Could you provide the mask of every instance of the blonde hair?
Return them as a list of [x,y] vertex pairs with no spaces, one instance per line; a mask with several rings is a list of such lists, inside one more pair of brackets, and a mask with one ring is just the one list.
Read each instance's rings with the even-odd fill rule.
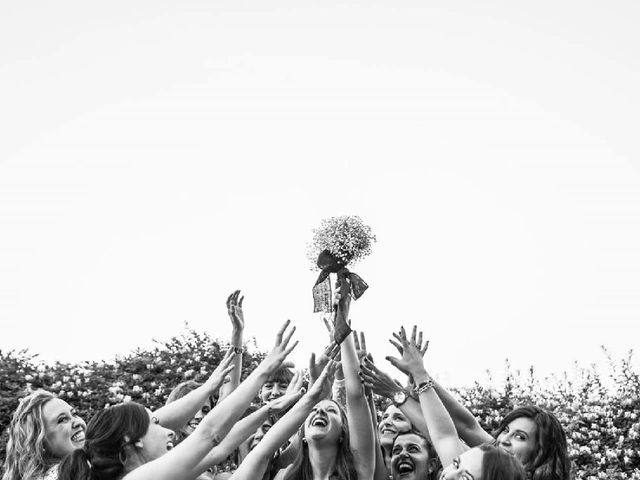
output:
[[56,459],[47,454],[45,447],[45,426],[42,411],[45,404],[56,397],[48,391],[38,390],[21,399],[18,406],[13,415],[8,430],[8,441],[6,445],[6,455],[2,480],[32,480],[44,475],[51,466],[56,463]]

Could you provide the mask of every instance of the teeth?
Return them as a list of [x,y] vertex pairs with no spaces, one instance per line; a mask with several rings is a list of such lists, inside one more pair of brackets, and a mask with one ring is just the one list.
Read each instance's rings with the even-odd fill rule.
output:
[[171,450],[174,446],[172,442],[168,442],[167,445],[167,450]]
[[79,431],[72,435],[71,440],[74,442],[79,442],[84,441],[85,438],[84,433],[83,431]]
[[313,426],[326,426],[328,422],[323,418],[322,417],[318,417],[314,419],[313,420],[311,424]]

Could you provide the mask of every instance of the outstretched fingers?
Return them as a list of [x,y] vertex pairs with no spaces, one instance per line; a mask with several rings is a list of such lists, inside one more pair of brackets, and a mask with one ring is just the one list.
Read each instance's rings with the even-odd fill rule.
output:
[[422,356],[424,356],[429,346],[429,340],[427,340],[425,344],[421,349],[420,352]]
[[295,348],[299,343],[299,341],[295,341],[292,345],[285,349],[285,356],[288,356]]
[[284,337],[281,343],[283,348],[286,348],[288,344],[296,330],[296,326],[293,326],[293,327]]
[[283,336],[285,331],[292,321],[288,319],[281,327],[278,331],[276,337],[276,345],[282,343]]
[[361,330],[360,335],[360,342],[361,348],[365,355],[365,357],[368,351],[367,348],[365,334]]
[[402,370],[400,367],[400,359],[394,357],[388,356],[384,358],[388,361],[395,367],[402,371]]
[[401,356],[403,353],[403,349],[402,345],[391,339],[389,339],[389,342],[397,349]]

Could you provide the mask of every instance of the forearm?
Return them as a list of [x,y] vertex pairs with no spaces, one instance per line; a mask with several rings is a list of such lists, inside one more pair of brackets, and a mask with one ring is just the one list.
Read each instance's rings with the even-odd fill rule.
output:
[[203,460],[197,468],[204,470],[220,463],[232,453],[239,445],[250,437],[255,432],[257,428],[267,420],[269,416],[269,405],[264,405],[263,407],[237,422],[231,429],[226,437],[215,447],[211,451]]
[[434,387],[436,392],[454,423],[459,436],[471,447],[473,447],[493,440],[493,437],[482,428],[473,414],[465,407],[446,389],[437,382],[434,381]]
[[315,404],[315,400],[309,398],[304,396],[279,420],[275,423],[263,438],[244,460],[231,478],[238,480],[262,478],[267,467],[269,460],[274,454],[297,430],[303,422]]
[[354,432],[350,436],[351,446],[356,462],[356,468],[359,478],[370,478],[375,468],[374,435],[371,413],[364,391],[363,385],[359,376],[359,364],[351,334],[341,343],[341,352],[342,366],[345,379],[345,384],[348,422]]
[[[243,354],[236,354],[233,360],[234,367],[229,375],[230,381],[226,383],[220,388],[219,401],[223,399],[236,389],[240,383],[240,377],[241,379]],[[231,338],[231,348],[238,349],[243,349],[243,332],[240,330],[233,330]]]
[[[434,388],[428,388],[419,394],[419,401],[432,443],[443,465],[447,465],[451,463],[456,456],[460,454],[462,450],[454,423],[436,392]],[[430,377],[425,370],[416,370],[411,372],[418,386],[424,382],[432,381]]]
[[161,425],[172,430],[177,431],[185,426],[208,400],[210,395],[214,394],[214,390],[207,382],[194,390],[193,390],[186,395],[156,410],[153,414],[158,420]]
[[429,430],[422,411],[420,402],[412,397],[409,397],[399,408],[411,423],[412,426],[425,435],[430,439]]
[[216,406],[201,422],[200,427],[208,429],[213,437],[217,437],[219,443],[230,430],[235,423],[237,419],[247,408],[257,393],[261,385],[267,380],[270,370],[261,363],[238,387],[223,400],[219,402]]

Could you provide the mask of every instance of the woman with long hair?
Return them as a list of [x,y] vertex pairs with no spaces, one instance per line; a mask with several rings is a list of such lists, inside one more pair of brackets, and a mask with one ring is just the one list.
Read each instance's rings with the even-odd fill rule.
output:
[[[471,447],[488,443],[492,443],[513,454],[524,466],[529,478],[537,480],[568,480],[571,476],[571,464],[569,459],[565,432],[557,418],[550,412],[536,406],[519,407],[508,413],[492,435],[484,430],[475,416],[456,399],[453,395],[426,373],[426,377],[433,385],[433,389],[441,401],[454,424],[460,438]],[[390,377],[371,362],[366,362],[362,369],[365,377],[376,393],[392,398],[394,391],[400,391],[401,387],[394,384]],[[408,397],[401,409],[413,420],[409,414],[420,406],[415,399]],[[401,354],[402,346],[396,341],[392,341]],[[399,334],[393,334],[397,338],[406,335],[403,328]],[[415,337],[416,326],[411,337]]]
[[215,445],[219,445],[254,397],[259,387],[269,375],[279,367],[298,342],[288,345],[296,328],[287,331],[288,320],[278,332],[275,347],[243,383],[205,416],[193,433],[174,448],[172,431],[160,425],[154,414],[140,405],[131,402],[104,409],[92,418],[87,428],[84,447],[76,450],[61,463],[59,480],[193,480],[210,466],[205,459]]
[[478,480],[526,480],[526,473],[522,464],[514,455],[497,446],[486,444],[469,449],[459,438],[454,424],[434,388],[434,384],[424,367],[423,353],[416,341],[416,328],[414,327],[411,339],[407,338],[404,328],[402,328],[399,335],[394,333],[397,342],[392,341],[401,354],[401,358],[386,357],[389,362],[401,371],[412,378],[416,385],[415,391],[418,396],[420,404],[432,443],[443,466],[447,465],[442,474],[443,480],[453,480],[467,478]]
[[[359,374],[359,364],[354,343],[353,334],[349,334],[340,345],[341,364],[345,382],[346,412],[333,400],[325,399],[316,403],[300,428],[297,440],[298,455],[294,463],[278,473],[275,478],[289,480],[317,480],[330,477],[336,480],[372,480],[375,468],[375,439],[371,412]],[[336,321],[346,324],[350,303],[347,280],[343,278],[339,285],[340,293],[336,294],[337,306]]]
[[[272,457],[284,443],[301,428],[303,423],[309,416],[311,411],[315,409],[324,397],[328,395],[331,387],[328,378],[335,370],[337,363],[330,359],[316,380],[310,387],[308,391],[285,415],[272,425],[250,451],[231,478],[231,480],[253,480],[261,478],[270,470]],[[293,478],[307,478],[308,472]],[[285,471],[283,470],[275,476],[281,478]]]
[[63,457],[84,445],[86,425],[84,421],[68,403],[58,398],[51,393],[43,390],[38,390],[21,399],[12,417],[8,430],[8,439],[2,480],[35,480],[56,478],[58,464]]

